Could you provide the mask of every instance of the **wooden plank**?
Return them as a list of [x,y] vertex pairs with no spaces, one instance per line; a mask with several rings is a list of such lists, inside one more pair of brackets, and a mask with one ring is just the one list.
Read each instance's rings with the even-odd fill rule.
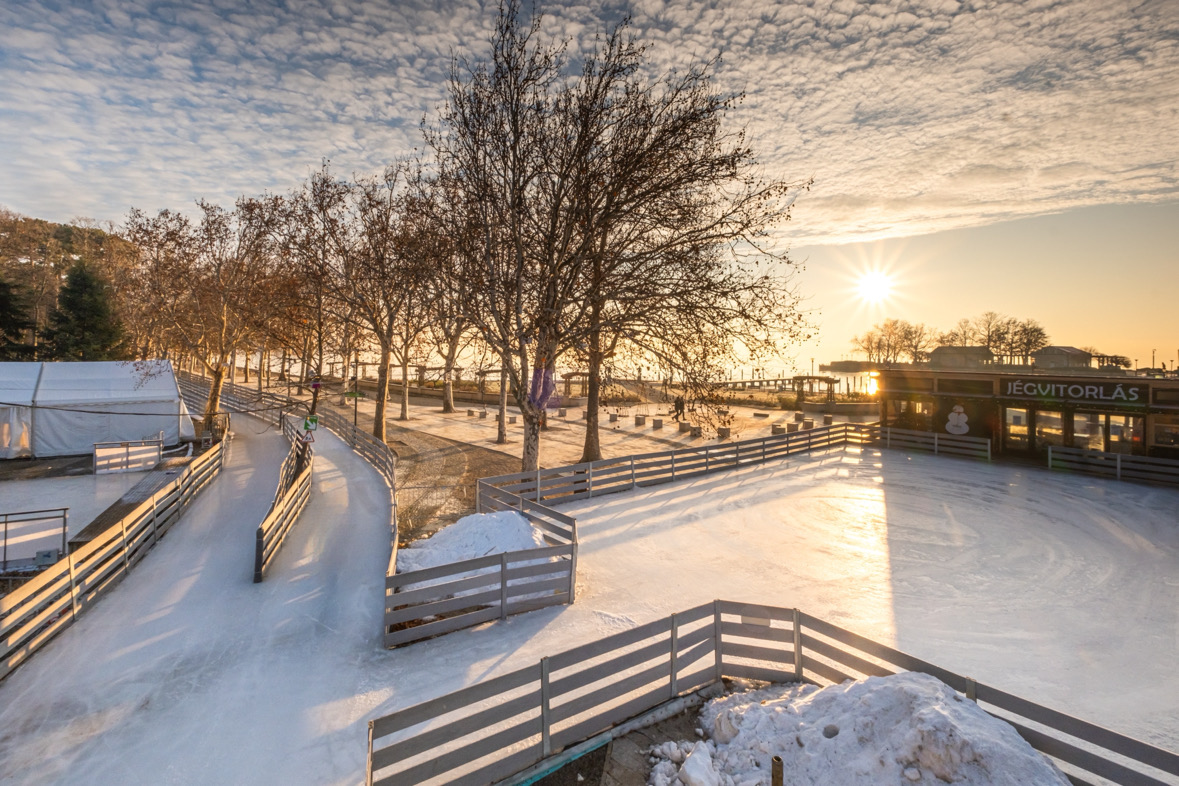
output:
[[568,591],[569,579],[567,571],[566,574],[555,578],[532,581],[508,585],[507,592],[509,600],[525,595],[544,593],[555,593],[559,591]]
[[726,663],[724,667],[725,675],[731,677],[759,680],[767,682],[780,683],[787,683],[796,682],[793,670],[788,671],[741,664],[732,664]]
[[676,617],[677,623],[681,630],[695,622],[707,619],[711,624],[714,614],[715,605],[712,601],[706,604],[702,604],[682,612],[676,613]]
[[500,556],[497,554],[489,556],[476,558],[420,570],[396,573],[386,577],[386,588],[395,590],[410,584],[444,578],[482,569],[493,568],[498,570],[500,563]]
[[514,725],[457,749],[448,752],[411,767],[399,773],[397,783],[410,784],[424,783],[430,778],[439,776],[465,764],[475,761],[485,756],[501,751],[511,745],[539,734],[541,730],[539,717]]
[[533,611],[558,605],[565,605],[570,603],[568,590],[536,599],[510,600],[507,606],[507,613],[511,615]]
[[896,673],[896,669],[891,669],[866,660],[838,647],[803,633],[802,642],[804,652],[813,652],[821,655],[840,664],[854,669],[862,675],[869,676],[890,676]]
[[767,661],[773,663],[788,663],[793,667],[793,649],[775,649],[725,641],[722,646],[722,657],[727,667],[730,658],[740,658]]
[[473,704],[479,703],[537,682],[540,673],[536,665],[531,665],[398,711],[373,721],[373,735],[376,739],[439,717]]
[[660,640],[638,649],[621,654],[608,660],[585,668],[563,677],[550,680],[550,694],[554,700],[566,694],[580,689],[606,678],[613,677],[626,670],[637,667],[655,658],[669,658],[669,640]]
[[684,633],[684,626],[679,626],[678,640],[678,644],[681,651],[697,644],[703,641],[712,641],[714,638],[714,627],[710,625],[701,627]]
[[855,679],[850,675],[845,673],[829,665],[808,656],[804,652],[803,661],[804,674],[806,670],[821,676],[836,684],[841,683],[846,680]]
[[569,560],[563,559],[558,561],[548,562],[533,565],[521,564],[514,567],[509,567],[506,573],[506,578],[510,582],[538,576],[564,574],[566,582],[571,564]]
[[792,623],[794,610],[777,607],[747,603],[738,603],[722,600],[717,602],[718,611],[723,614],[781,621]]
[[1064,733],[1173,775],[1179,775],[1179,754],[1175,753],[1034,703],[980,682],[975,688],[978,700],[1013,713],[1029,720],[1058,730]]
[[550,656],[550,669],[556,671],[570,667],[612,651],[635,644],[648,638],[658,635],[670,635],[670,620],[665,618],[648,623],[577,647],[555,655]]
[[[541,760],[540,745],[527,747],[502,759],[498,759],[478,769],[447,781],[455,786],[483,786],[511,776],[528,768]],[[405,786],[417,786],[409,783]]]
[[498,619],[500,615],[499,606],[492,606],[484,609],[453,617],[446,618],[396,632],[390,632],[387,627],[383,639],[385,648],[389,648],[403,644],[415,642],[493,620]]
[[598,707],[613,699],[624,697],[644,686],[656,683],[663,686],[663,695],[666,699],[666,691],[670,676],[670,662],[662,662],[640,672],[618,678],[602,687],[553,707],[551,711],[552,724],[568,720]]
[[420,754],[499,724],[526,712],[539,712],[539,688],[490,707],[459,718],[449,723],[430,729],[387,746],[374,750],[371,761],[374,769],[381,769]]
[[[677,655],[677,666],[680,670],[706,657],[710,658],[710,675],[715,669],[714,663],[711,659],[715,650],[715,643],[711,635],[704,640],[689,647],[681,647]],[[683,684],[677,674],[677,681]]]
[[654,689],[613,708],[607,709],[575,725],[554,733],[552,737],[554,749],[560,749],[590,737],[615,725],[631,719],[663,703],[667,696],[667,686],[665,682]]
[[789,628],[776,628],[758,625],[729,622],[722,620],[721,625],[722,637],[752,638],[762,640],[784,642],[789,643],[793,642],[793,630]]
[[1025,726],[1008,718],[997,716],[1008,723],[1035,749],[1052,757],[1069,763],[1097,776],[1108,779],[1121,786],[1171,786],[1168,783],[1068,743],[1052,736]]
[[385,613],[385,625],[390,626],[405,622],[415,621],[442,615],[451,615],[468,609],[472,612],[480,611],[483,606],[498,605],[500,594],[498,586],[492,590],[456,597],[444,597],[435,601],[417,604],[403,608],[390,608]]

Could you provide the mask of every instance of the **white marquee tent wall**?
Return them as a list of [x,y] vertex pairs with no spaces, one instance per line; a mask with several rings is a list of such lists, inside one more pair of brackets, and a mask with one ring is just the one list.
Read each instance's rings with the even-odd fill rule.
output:
[[0,458],[31,456],[39,458],[90,453],[95,442],[153,439],[163,432],[165,445],[174,445],[194,436],[193,424],[178,389],[170,361],[138,362],[0,363]]

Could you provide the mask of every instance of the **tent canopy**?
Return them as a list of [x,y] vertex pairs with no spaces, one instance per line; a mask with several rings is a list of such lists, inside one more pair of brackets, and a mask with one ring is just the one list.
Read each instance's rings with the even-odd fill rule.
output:
[[139,362],[2,363],[0,368],[0,401],[20,405],[7,410],[21,410],[22,438],[12,426],[16,421],[10,413],[6,421],[0,409],[0,423],[9,422],[9,429],[0,424],[0,459],[31,455],[40,457],[91,453],[95,442],[155,439],[163,432],[165,445],[173,445],[194,436],[192,423],[179,392],[170,361]]

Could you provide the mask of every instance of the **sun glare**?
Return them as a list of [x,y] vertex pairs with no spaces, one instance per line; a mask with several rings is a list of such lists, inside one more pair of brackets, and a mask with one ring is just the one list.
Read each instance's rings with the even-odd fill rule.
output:
[[866,273],[860,277],[857,286],[857,290],[861,299],[870,303],[880,303],[888,298],[892,290],[892,280],[885,272],[874,271]]

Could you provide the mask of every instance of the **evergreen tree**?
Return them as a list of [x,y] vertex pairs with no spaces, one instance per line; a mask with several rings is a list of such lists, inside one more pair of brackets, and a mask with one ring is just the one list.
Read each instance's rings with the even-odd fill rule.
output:
[[79,261],[71,268],[59,293],[57,307],[50,316],[50,327],[44,335],[46,342],[45,353],[49,359],[91,361],[122,359],[124,353],[122,345],[123,328],[112,308],[109,287],[105,281],[89,269],[84,262]]
[[32,360],[33,347],[21,341],[27,331],[33,328],[34,324],[28,315],[28,305],[24,296],[19,287],[0,279],[0,361]]

